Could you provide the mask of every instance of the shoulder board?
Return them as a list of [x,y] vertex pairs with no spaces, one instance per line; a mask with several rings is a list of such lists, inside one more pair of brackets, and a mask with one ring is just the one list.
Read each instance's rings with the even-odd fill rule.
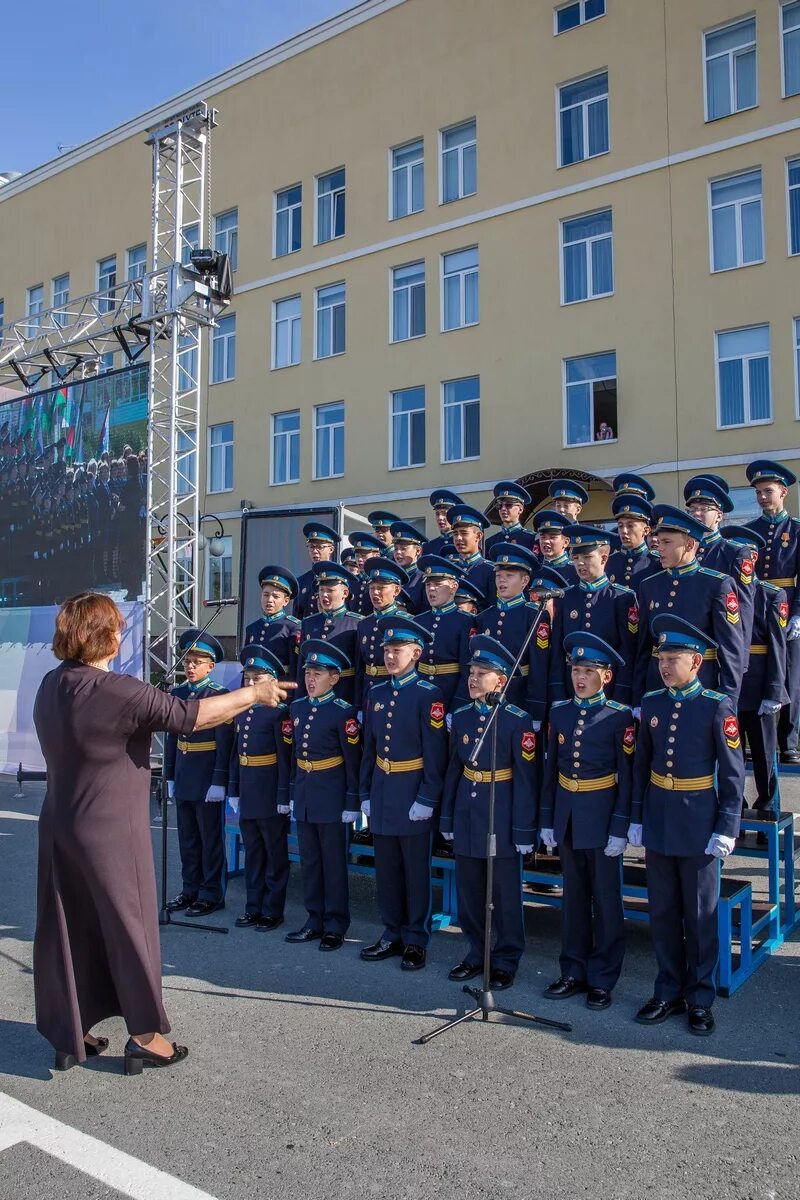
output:
[[384,681],[379,683],[373,684],[370,690],[369,694],[370,696],[377,691],[387,689],[391,686],[389,681]]
[[298,618],[291,614],[286,614],[285,618],[288,623],[300,626],[301,622]]
[[454,710],[453,716],[454,716],[461,712],[466,711],[472,707],[471,704],[467,704],[461,706]]
[[632,589],[624,585],[611,581],[611,587],[618,593],[630,595],[635,595]]
[[222,691],[224,692],[228,690],[222,685],[212,680],[207,685],[211,690],[218,691]]
[[759,579],[757,582],[763,587],[767,590],[776,593],[784,589],[774,584],[769,581]]
[[556,701],[551,704],[551,710],[571,703],[571,700],[563,700]]
[[417,679],[417,685],[422,687],[428,690],[439,690],[436,686],[422,679]]
[[356,613],[346,609],[345,614],[347,616],[353,617],[360,621],[361,619],[361,614]]
[[623,704],[612,699],[608,699],[605,706],[614,710],[627,712],[631,711],[630,706]]
[[506,711],[515,716],[524,718],[528,715],[522,710],[513,704],[506,704],[505,707]]
[[666,688],[656,689],[657,690],[650,691],[644,694],[643,699],[657,696],[662,695],[666,692]]
[[709,689],[703,689],[702,694],[705,697],[713,700],[719,702],[727,698],[725,694]]
[[799,518],[792,516],[790,518],[791,523],[800,525],[800,518]]
[[334,704],[341,708],[348,709],[352,706],[348,702],[338,697],[334,697]]
[[290,706],[290,709],[294,709],[296,707],[301,706],[307,703],[307,697],[300,697],[293,701]]
[[726,574],[709,568],[701,567],[700,569],[701,573],[714,578],[723,579],[730,577]]

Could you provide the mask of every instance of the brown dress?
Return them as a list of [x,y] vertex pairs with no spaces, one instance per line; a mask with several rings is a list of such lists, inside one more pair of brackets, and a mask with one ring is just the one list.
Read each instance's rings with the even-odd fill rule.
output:
[[43,679],[34,705],[34,721],[47,769],[47,789],[39,823],[38,900],[34,955],[34,976],[37,1028],[57,1050],[72,1053],[79,1062],[85,1060],[84,1036],[99,1020],[122,1015],[131,1034],[170,1030],[161,996],[161,964],[155,877],[149,817],[150,739],[155,731],[189,734],[197,719],[198,701],[177,699],[129,676],[111,673],[76,662],[64,662]]

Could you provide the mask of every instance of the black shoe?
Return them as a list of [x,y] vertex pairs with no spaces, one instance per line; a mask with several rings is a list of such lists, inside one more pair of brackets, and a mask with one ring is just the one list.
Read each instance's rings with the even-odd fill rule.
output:
[[492,968],[489,984],[489,991],[501,991],[509,988],[513,985],[515,978],[515,972],[496,968]]
[[104,1052],[108,1047],[109,1043],[108,1039],[103,1037],[98,1037],[96,1046],[85,1041],[84,1043],[86,1056],[91,1057],[98,1056]]
[[686,1010],[686,1002],[681,998],[669,1001],[652,997],[636,1014],[635,1020],[640,1023],[649,1025],[658,1024],[666,1020],[671,1016],[683,1014]]
[[205,916],[225,908],[225,900],[216,902],[205,900],[195,900],[185,911],[187,916],[191,917],[200,916]]
[[560,976],[557,980],[550,984],[543,992],[544,997],[552,999],[565,999],[577,994],[587,992],[588,986],[585,982],[579,981],[573,977],[569,977]]
[[246,913],[241,916],[237,917],[235,921],[235,926],[239,928],[244,928],[257,925],[259,921],[259,917],[258,914]]
[[404,947],[402,942],[380,938],[377,942],[360,950],[360,957],[366,961],[379,961],[404,954]]
[[711,1008],[697,1005],[691,1005],[688,1010],[688,1021],[689,1031],[693,1034],[699,1036],[707,1036],[711,1034],[715,1027],[715,1023]]
[[312,941],[322,937],[322,932],[308,927],[304,927],[301,929],[290,933],[285,936],[285,941],[291,943],[303,943]]
[[587,993],[586,1004],[588,1008],[595,1010],[601,1010],[607,1008],[611,1005],[612,999],[611,990],[602,988],[591,987]]
[[350,840],[351,844],[362,845],[373,845],[373,837],[371,831],[367,828],[354,832]]
[[800,765],[800,750],[791,750],[787,749],[780,752],[780,762],[783,764],[796,765]]
[[472,979],[481,974],[483,969],[482,964],[471,963],[465,960],[461,962],[448,973],[448,979],[455,982],[465,982]]
[[197,899],[197,896],[191,896],[185,892],[181,892],[166,904],[166,910],[169,912],[175,912],[182,911],[195,904]]
[[155,1053],[135,1042],[133,1038],[129,1038],[124,1051],[124,1069],[126,1075],[137,1075],[142,1073],[144,1066],[159,1067],[167,1067],[179,1062],[186,1058],[188,1054],[188,1048],[172,1043],[173,1054],[166,1057]]
[[257,921],[256,932],[269,932],[281,926],[284,922],[284,918],[276,916],[260,916]]
[[323,933],[318,949],[321,951],[335,951],[342,947],[344,943],[344,935],[331,932]]
[[768,846],[769,840],[767,834],[759,831],[756,838],[756,845],[763,847]]
[[405,947],[401,963],[401,969],[405,971],[416,971],[424,968],[426,964],[426,949],[416,944],[410,944]]

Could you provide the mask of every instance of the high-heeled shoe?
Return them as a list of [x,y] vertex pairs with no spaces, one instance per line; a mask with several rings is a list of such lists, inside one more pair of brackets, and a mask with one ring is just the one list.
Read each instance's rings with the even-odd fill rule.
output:
[[133,1038],[129,1038],[124,1050],[124,1067],[126,1075],[136,1075],[141,1074],[145,1065],[153,1067],[165,1067],[173,1065],[185,1059],[188,1054],[188,1048],[172,1042],[173,1054],[169,1056],[160,1055],[137,1043]]
[[[55,1057],[55,1065],[54,1069],[58,1071],[65,1071],[70,1069],[77,1064],[77,1058],[70,1052],[57,1051]],[[108,1048],[109,1042],[107,1038],[100,1037],[95,1044],[84,1042],[86,1056],[91,1057],[100,1055]]]

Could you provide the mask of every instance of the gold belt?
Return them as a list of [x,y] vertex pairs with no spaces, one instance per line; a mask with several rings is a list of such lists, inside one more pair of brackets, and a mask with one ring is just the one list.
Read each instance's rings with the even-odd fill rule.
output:
[[511,768],[505,768],[496,770],[493,776],[491,771],[474,770],[468,767],[464,767],[463,772],[464,777],[473,782],[479,783],[490,782],[493,777],[495,782],[502,782],[511,780],[513,776],[513,772]]
[[777,587],[793,587],[797,584],[794,577],[787,578],[769,579],[765,581]]
[[387,760],[380,757],[376,757],[376,764],[383,772],[387,774],[416,771],[423,768],[423,757],[407,760]]
[[711,789],[714,785],[714,775],[699,777],[683,778],[670,775],[663,776],[651,770],[650,775],[650,782],[665,790],[696,791]]
[[581,780],[570,778],[559,772],[558,781],[560,786],[571,792],[587,792],[607,789],[616,785],[617,777],[615,773],[593,779]]
[[768,645],[752,644],[749,648],[749,653],[752,655],[768,655]]
[[239,759],[240,766],[247,767],[259,767],[275,765],[277,762],[277,753],[255,756],[254,755],[240,754]]
[[365,671],[367,675],[372,677],[379,676],[385,676],[389,674],[385,666],[366,664]]
[[417,665],[418,670],[424,674],[433,676],[447,674],[453,674],[458,673],[461,669],[460,663],[451,663],[449,662],[437,664],[427,664],[419,662]]
[[[703,659],[706,661],[717,661],[717,651],[714,649],[708,649],[703,654]],[[651,656],[657,658],[659,653],[659,649],[657,646],[653,646],[651,650]],[[666,647],[669,649],[672,647]]]
[[338,673],[340,678],[344,678],[353,677],[355,673],[355,669],[352,667],[341,670]]
[[313,760],[298,758],[296,761],[299,768],[306,772],[320,771],[330,769],[343,764],[344,760],[343,756],[340,755],[318,760]]
[[188,742],[184,740],[178,740],[177,745],[178,750],[183,753],[192,752],[204,752],[216,750],[216,741],[192,742]]

